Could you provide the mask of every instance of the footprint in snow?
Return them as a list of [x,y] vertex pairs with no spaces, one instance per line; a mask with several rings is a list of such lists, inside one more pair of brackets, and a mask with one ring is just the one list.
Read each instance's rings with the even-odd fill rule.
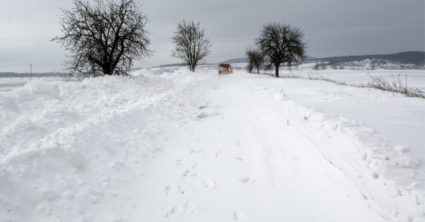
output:
[[242,162],[246,159],[245,158],[241,156],[238,156],[234,158],[237,160]]
[[195,172],[189,169],[187,170],[185,170],[182,174],[182,179],[183,179],[189,176],[196,177],[197,175]]
[[240,181],[238,182],[246,184],[251,184],[255,182],[255,180],[251,178],[247,177],[244,177],[238,180]]
[[247,216],[245,214],[241,212],[235,212],[237,211],[233,212],[233,217],[234,221],[247,221]]
[[219,116],[221,114],[216,112],[209,113],[205,113],[203,112],[199,114],[195,117],[199,119],[197,120],[201,120],[206,118],[211,117]]
[[183,194],[185,193],[184,189],[180,186],[173,185],[169,185],[164,188],[164,192],[166,195],[175,194]]
[[189,176],[196,177],[197,177],[197,175],[196,171],[197,165],[195,164],[193,165],[192,166],[192,167],[185,170],[182,174],[181,178],[182,180],[187,177]]
[[167,196],[169,194],[173,186],[169,185],[164,188],[164,192]]
[[203,184],[205,188],[211,189],[215,189],[217,186],[216,182],[215,181],[210,179],[207,179],[203,181]]
[[196,116],[196,117],[201,120],[201,119],[205,119],[205,118],[209,117],[209,115],[205,113],[201,113]]
[[169,218],[171,216],[177,213],[183,212],[182,211],[182,209],[177,206],[178,207],[173,207],[170,209],[165,213],[165,217]]
[[191,155],[202,153],[203,153],[203,150],[201,149],[191,149],[190,152]]
[[222,154],[220,150],[217,150],[211,153],[210,154],[211,157],[215,159],[218,159],[220,156]]
[[177,161],[176,159],[175,165],[178,166],[182,166],[184,162],[184,160],[178,159]]
[[171,208],[165,213],[165,217],[169,218],[170,217],[173,215],[178,213],[183,214],[192,214],[200,212],[202,210],[196,203],[189,201],[183,204],[180,204]]

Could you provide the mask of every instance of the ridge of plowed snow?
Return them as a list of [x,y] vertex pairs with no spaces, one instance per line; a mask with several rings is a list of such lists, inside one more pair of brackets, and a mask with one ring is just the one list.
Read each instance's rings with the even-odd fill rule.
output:
[[282,104],[282,115],[288,115],[287,124],[297,128],[308,139],[314,143],[328,162],[339,169],[356,184],[365,199],[372,208],[378,210],[385,219],[390,220],[397,218],[409,218],[409,215],[417,215],[418,218],[423,216],[425,205],[425,192],[421,189],[411,189],[416,186],[420,160],[411,156],[402,149],[387,144],[374,130],[355,121],[336,116],[328,116],[322,113],[297,105],[286,97],[284,92],[275,88],[259,88],[258,92]]

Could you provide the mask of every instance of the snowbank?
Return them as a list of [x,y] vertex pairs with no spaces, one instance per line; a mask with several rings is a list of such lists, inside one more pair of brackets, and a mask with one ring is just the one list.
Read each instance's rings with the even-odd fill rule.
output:
[[356,184],[362,193],[364,199],[368,201],[369,206],[378,211],[388,221],[419,221],[425,218],[425,190],[423,184],[419,185],[418,174],[423,174],[423,169],[420,168],[421,159],[409,153],[408,146],[392,145],[387,144],[375,130],[365,126],[361,123],[338,116],[330,116],[299,105],[287,98],[285,91],[274,88],[258,88],[259,93],[274,99],[282,105],[282,115],[289,116],[287,124],[295,127],[304,133],[306,137],[314,142],[320,150],[327,161],[339,169]]
[[73,218],[72,221],[93,221],[95,216],[97,221],[119,221],[120,205],[131,204],[132,195],[125,190],[126,184],[131,183],[136,175],[131,169],[139,169],[145,160],[161,150],[160,137],[156,132],[163,111],[151,108],[166,102],[173,102],[174,98],[185,84],[196,84],[196,76],[192,74],[179,75],[184,69],[169,73],[164,73],[160,76],[150,73],[141,71],[137,77],[105,77],[75,81],[64,81],[60,79],[47,82],[37,79],[29,80],[24,86],[2,93],[0,99],[0,221],[53,221]]

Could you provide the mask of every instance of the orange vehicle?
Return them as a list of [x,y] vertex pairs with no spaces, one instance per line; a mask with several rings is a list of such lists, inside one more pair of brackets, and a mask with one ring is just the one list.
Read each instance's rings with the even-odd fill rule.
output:
[[218,74],[232,74],[233,72],[231,65],[228,63],[220,63],[218,67]]

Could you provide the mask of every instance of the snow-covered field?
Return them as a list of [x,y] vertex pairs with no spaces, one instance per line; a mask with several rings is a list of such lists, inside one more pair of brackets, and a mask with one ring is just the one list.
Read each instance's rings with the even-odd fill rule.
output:
[[[232,75],[218,77],[214,69],[201,69],[196,73],[190,73],[185,68],[136,70],[135,77],[106,77],[73,81],[56,78],[36,78],[17,83],[1,80],[5,86],[0,92],[0,221],[100,221],[104,222],[139,221],[360,221],[425,221],[425,99],[408,97],[379,90],[338,85],[330,82],[304,79],[273,78],[265,75],[248,74],[241,70]],[[415,72],[422,79],[420,71]]]
[[[313,70],[312,68],[315,63],[306,63],[298,67],[294,67],[290,70],[283,68],[281,70],[281,77],[300,77],[308,79],[327,79],[349,85],[364,86],[372,82],[373,78],[381,77],[390,83],[400,83],[404,86],[408,86],[410,88],[417,88],[425,92],[425,70],[423,69],[408,70],[408,69],[401,70],[393,69],[384,69],[370,70],[366,67],[355,67],[345,66],[344,69],[333,69],[329,68],[325,70]],[[240,70],[245,70],[248,63],[237,63],[232,66]],[[272,75],[274,70],[271,70],[267,72]]]
[[366,85],[371,82],[373,78],[379,77],[383,78],[390,83],[394,82],[398,83],[400,82],[403,86],[407,86],[413,88],[417,88],[425,92],[425,70],[334,70],[330,69],[328,70],[314,70],[284,71],[284,74],[289,75],[293,75],[300,76],[305,78],[320,79],[320,78],[333,80],[342,83],[361,86]]

